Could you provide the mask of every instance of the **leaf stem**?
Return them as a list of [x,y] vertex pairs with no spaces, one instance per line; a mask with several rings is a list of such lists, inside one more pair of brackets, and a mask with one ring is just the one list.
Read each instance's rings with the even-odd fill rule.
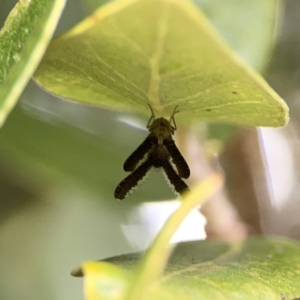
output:
[[204,203],[204,201],[220,189],[223,183],[223,178],[221,174],[214,173],[201,183],[190,193],[185,196],[180,207],[170,216],[165,225],[154,241],[151,248],[148,250],[137,271],[136,278],[132,283],[125,298],[127,300],[139,300],[143,299],[155,281],[163,270],[174,247],[174,245],[169,244],[172,237],[182,222],[191,210]]

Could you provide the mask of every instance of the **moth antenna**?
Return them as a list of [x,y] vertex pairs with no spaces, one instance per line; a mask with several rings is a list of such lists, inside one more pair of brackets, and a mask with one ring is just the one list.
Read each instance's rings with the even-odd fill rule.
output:
[[147,103],[151,111],[151,116],[148,122],[147,127],[148,129],[150,126],[150,124],[152,120],[155,120],[155,114],[150,104],[148,103]]
[[177,130],[177,128],[175,120],[174,115],[180,111],[178,109],[177,111],[178,105],[176,105],[172,114],[170,118],[170,121],[169,121],[171,125],[172,120],[174,125],[174,130]]

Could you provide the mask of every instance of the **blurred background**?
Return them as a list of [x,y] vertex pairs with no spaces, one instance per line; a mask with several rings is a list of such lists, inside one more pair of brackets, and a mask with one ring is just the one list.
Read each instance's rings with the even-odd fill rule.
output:
[[[163,208],[155,204],[138,208],[141,200],[148,201],[173,199],[173,195],[159,172],[153,172],[145,184],[129,198],[122,202],[114,200],[113,191],[125,174],[122,169],[123,162],[145,137],[147,133],[144,128],[147,121],[132,115],[125,115],[85,106],[55,98],[41,90],[31,81],[0,133],[0,299],[53,300],[82,299],[82,282],[69,275],[70,271],[84,260],[100,259],[145,248],[166,218],[177,204],[165,202]],[[221,165],[226,175],[226,188],[213,197],[201,210],[207,219],[206,231],[209,238],[239,239],[256,234],[280,235],[300,240],[299,175],[300,57],[300,2],[296,0],[285,0],[280,7],[273,41],[265,57],[264,68],[259,68],[271,85],[287,102],[290,108],[291,123],[282,129],[228,128],[221,133],[219,124],[209,128],[207,136],[203,134],[203,126],[193,131],[200,133],[201,148],[193,133],[187,137],[186,145],[196,144],[199,173],[191,178],[190,185],[214,170],[219,170]],[[102,3],[98,0],[73,0],[68,2],[56,33],[60,34],[71,28]],[[177,239],[199,239],[204,237],[203,226],[205,222],[196,212],[191,217],[192,231],[187,223]],[[0,28],[17,1],[11,0],[2,0],[0,6]],[[223,18],[232,19],[230,13],[224,8]],[[204,13],[210,14],[202,0]],[[186,156],[191,157],[188,149],[183,150]]]

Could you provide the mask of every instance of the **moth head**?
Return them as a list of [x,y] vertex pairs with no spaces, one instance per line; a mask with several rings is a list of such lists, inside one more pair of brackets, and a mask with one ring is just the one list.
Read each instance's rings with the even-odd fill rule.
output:
[[[176,127],[174,116],[178,111],[177,109],[179,105],[175,106],[175,107],[169,121],[162,117],[158,118],[155,118],[155,115],[153,110],[150,104],[148,102],[148,105],[151,111],[151,116],[147,126],[152,136],[153,136],[158,140],[158,144],[163,144],[164,139],[172,139],[172,136],[177,128]],[[173,126],[172,124],[173,121]]]
[[154,119],[152,123],[149,125],[149,129],[150,133],[156,137],[158,141],[158,144],[163,144],[163,141],[166,139],[170,139],[174,133],[175,129],[176,128],[172,126],[169,121],[162,117],[160,118]]

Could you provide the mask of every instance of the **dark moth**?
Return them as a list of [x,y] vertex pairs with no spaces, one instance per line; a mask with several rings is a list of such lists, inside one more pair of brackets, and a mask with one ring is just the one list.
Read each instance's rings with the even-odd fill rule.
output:
[[125,162],[123,167],[126,172],[130,172],[132,173],[119,183],[115,190],[115,198],[121,200],[123,199],[142,183],[146,176],[152,168],[161,168],[175,192],[181,195],[189,189],[185,182],[181,179],[190,177],[190,171],[188,165],[175,144],[172,136],[177,128],[174,117],[177,112],[177,105],[169,121],[162,117],[156,118],[151,106],[149,104],[152,114],[147,126],[150,133],[140,146],[131,154]]

